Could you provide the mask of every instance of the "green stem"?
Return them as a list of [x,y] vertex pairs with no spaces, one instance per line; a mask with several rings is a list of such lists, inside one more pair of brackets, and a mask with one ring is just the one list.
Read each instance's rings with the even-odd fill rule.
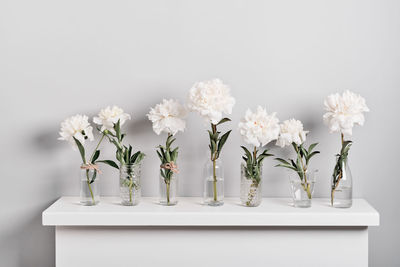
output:
[[170,203],[170,184],[168,181],[166,184],[166,189],[167,201],[167,205],[171,204]]
[[[336,190],[343,175],[342,165],[341,167],[340,165],[341,170],[340,168],[340,173],[339,173],[337,181],[334,184],[331,191],[331,206],[333,206],[334,199],[334,195]],[[342,148],[344,144],[344,135],[345,134],[341,133],[341,138]]]
[[92,154],[90,158],[90,163],[93,163],[92,160],[95,153],[98,149],[106,134],[103,132],[103,134],[97,145]]
[[132,197],[133,185],[133,181],[132,176],[130,181],[129,188],[129,202],[132,203]]
[[[304,184],[302,183],[303,190],[304,189],[307,193],[307,195],[309,199],[312,199],[311,191],[310,189],[310,185],[307,181],[307,177],[306,173],[307,169],[307,165],[306,167],[303,162],[303,158],[301,157],[300,161],[302,166],[303,175],[304,179]],[[297,149],[296,148],[296,152],[299,153],[299,150]]]
[[92,189],[90,184],[89,171],[90,170],[86,170],[87,183],[91,196],[93,205],[95,205],[95,201]]
[[216,203],[217,199],[217,185],[216,168],[216,161],[215,159],[211,160],[213,161],[213,188],[214,200]]

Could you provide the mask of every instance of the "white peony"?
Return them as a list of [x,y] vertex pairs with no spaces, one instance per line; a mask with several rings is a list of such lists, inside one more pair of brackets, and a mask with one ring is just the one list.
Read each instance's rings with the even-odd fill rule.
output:
[[230,95],[230,90],[228,86],[224,84],[221,80],[217,79],[201,82],[196,83],[190,90],[187,106],[189,110],[198,112],[204,118],[214,124],[216,124],[223,118],[223,113],[230,114],[232,113],[232,109],[235,103],[235,99]]
[[276,144],[277,145],[281,147],[287,146],[293,144],[291,143],[295,143],[298,145],[302,144],[306,139],[306,135],[309,131],[304,131],[302,122],[298,120],[292,119],[288,120],[285,120],[280,126],[280,134]]
[[163,99],[162,103],[158,104],[153,108],[151,108],[149,114],[146,115],[153,124],[153,128],[154,132],[158,135],[162,132],[169,133],[175,135],[179,131],[184,131],[186,124],[184,118],[187,113],[186,109],[176,100],[171,99],[169,100]]
[[102,131],[107,130],[114,134],[115,134],[114,128],[114,124],[116,124],[119,119],[121,127],[126,121],[131,119],[131,116],[123,111],[122,109],[116,106],[111,107],[107,106],[106,108],[101,110],[98,115],[98,117],[94,117],[93,122],[97,124],[102,126],[101,129],[101,133]]
[[326,112],[323,116],[324,123],[328,126],[331,132],[340,132],[344,134],[352,135],[352,129],[355,124],[363,125],[365,119],[363,113],[369,111],[369,109],[366,105],[365,99],[361,96],[347,90],[341,96],[338,93],[330,95],[325,99],[324,104]]
[[93,129],[88,120],[87,116],[79,114],[66,119],[61,123],[61,130],[59,133],[61,137],[57,138],[60,140],[64,140],[69,142],[74,149],[78,148],[77,147],[75,141],[73,138],[74,137],[82,143],[83,145],[87,139],[93,141],[94,139],[92,130]]
[[242,118],[239,124],[239,130],[245,142],[252,145],[256,147],[263,146],[272,141],[278,138],[280,131],[279,120],[276,116],[276,113],[272,113],[271,115],[268,115],[266,109],[258,105],[257,111],[253,113],[250,109],[247,110],[244,118]]

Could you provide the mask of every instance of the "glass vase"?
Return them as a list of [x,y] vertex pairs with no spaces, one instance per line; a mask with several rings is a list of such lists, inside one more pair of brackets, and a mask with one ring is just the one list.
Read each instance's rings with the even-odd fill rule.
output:
[[120,166],[120,193],[121,201],[122,205],[131,206],[137,205],[140,201],[141,195],[141,187],[140,183],[141,171],[141,163],[137,164],[126,164]]
[[222,163],[223,162],[219,159],[213,161],[211,160],[207,161],[204,167],[204,195],[203,193],[204,199],[204,204],[211,206],[219,206],[223,205],[224,195],[224,173]]
[[[164,178],[160,171],[159,180],[159,202],[161,205],[172,206],[177,204],[178,202],[176,196],[177,198],[178,182],[178,174],[171,171],[170,172],[169,174],[167,171],[167,178]],[[162,168],[161,171],[163,171]]]
[[314,189],[314,185],[316,180],[316,176],[317,170],[307,170],[306,172],[302,172],[290,171],[289,173],[290,188],[294,207],[302,208],[306,208],[311,207],[312,203],[312,196]]
[[350,208],[352,205],[352,187],[353,189],[352,175],[349,167],[348,160],[345,160],[340,166],[338,170],[338,175],[336,179],[334,178],[335,173],[331,177],[331,206],[338,208]]
[[254,207],[259,206],[262,200],[262,168],[260,165],[260,178],[258,182],[257,181],[257,180],[251,177],[248,177],[246,170],[246,164],[242,163],[241,164],[241,176],[240,197],[242,205],[249,207]]
[[100,192],[98,184],[99,184],[99,174],[97,170],[92,168],[89,168],[88,165],[83,165],[81,166],[80,175],[81,184],[80,193],[80,204],[87,206],[91,206],[96,205],[100,202]]

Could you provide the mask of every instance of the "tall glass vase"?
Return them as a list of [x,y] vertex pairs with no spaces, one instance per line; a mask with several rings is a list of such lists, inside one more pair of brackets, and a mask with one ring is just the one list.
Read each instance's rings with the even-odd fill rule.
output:
[[141,195],[141,186],[140,182],[141,172],[141,163],[137,164],[126,164],[120,166],[120,193],[121,201],[122,205],[131,206],[137,205],[140,201]]
[[254,207],[259,206],[262,200],[262,167],[260,167],[260,180],[258,183],[255,179],[251,179],[253,178],[246,175],[246,164],[242,163],[241,164],[241,176],[240,197],[242,205],[249,207]]
[[176,196],[177,198],[178,182],[178,174],[176,173],[171,172],[170,178],[168,179],[164,178],[160,172],[159,179],[159,191],[160,195],[159,202],[161,205],[172,206],[177,204],[178,202]]
[[352,205],[352,196],[353,184],[352,175],[349,166],[347,158],[346,160],[341,162],[341,165],[337,163],[335,168],[334,173],[331,178],[331,206],[338,208],[350,208]]
[[83,165],[81,166],[80,175],[81,184],[80,193],[80,202],[82,205],[89,206],[97,205],[100,201],[100,192],[98,184],[99,184],[99,174],[97,170],[92,168],[88,168],[88,165]]
[[224,204],[223,199],[224,201],[224,173],[222,163],[223,162],[219,159],[213,161],[208,159],[204,167],[204,203],[210,206],[220,206]]

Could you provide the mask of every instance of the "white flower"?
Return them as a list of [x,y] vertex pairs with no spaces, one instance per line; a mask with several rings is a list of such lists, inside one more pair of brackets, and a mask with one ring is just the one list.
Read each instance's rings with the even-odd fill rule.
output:
[[258,147],[261,145],[263,146],[272,141],[278,138],[280,131],[279,120],[276,116],[276,113],[272,113],[271,115],[268,115],[266,110],[260,106],[258,106],[257,111],[253,113],[250,109],[247,110],[244,118],[242,118],[239,124],[239,130],[245,142],[252,145]]
[[230,95],[230,90],[228,86],[224,84],[221,80],[217,79],[213,79],[213,80],[201,82],[196,83],[190,90],[187,105],[189,110],[198,112],[204,118],[214,124],[216,124],[222,119],[223,113],[230,114],[232,113],[232,109],[235,103],[235,99]]
[[186,124],[184,118],[187,113],[186,109],[177,101],[172,99],[168,100],[164,99],[162,103],[158,104],[153,108],[151,108],[149,114],[146,115],[153,124],[153,128],[154,132],[158,135],[162,132],[171,133],[169,134],[175,135],[179,131],[184,131]]
[[73,116],[66,119],[61,123],[61,130],[59,133],[61,137],[57,138],[60,140],[64,140],[69,142],[74,149],[78,148],[77,147],[75,141],[73,138],[74,136],[78,140],[84,145],[86,139],[93,141],[94,139],[92,131],[93,129],[88,121],[88,117],[84,115],[78,115],[80,114]]
[[293,119],[289,119],[291,120],[285,120],[280,126],[280,134],[276,144],[277,145],[281,147],[287,146],[293,144],[291,143],[295,143],[298,145],[302,144],[306,139],[306,134],[309,132],[303,130],[303,125],[301,121]]
[[352,129],[355,124],[363,125],[365,119],[363,113],[369,111],[369,109],[366,105],[365,99],[359,95],[358,95],[347,90],[341,96],[337,93],[329,96],[325,99],[324,104],[326,112],[323,116],[324,123],[328,126],[331,132],[340,132],[344,134],[352,135]]
[[102,125],[101,130],[102,133],[105,129],[115,134],[114,128],[114,124],[116,124],[119,119],[121,127],[126,121],[131,119],[131,116],[123,111],[122,109],[116,106],[111,107],[107,106],[106,108],[101,110],[98,115],[98,117],[94,117],[93,122],[99,125]]

